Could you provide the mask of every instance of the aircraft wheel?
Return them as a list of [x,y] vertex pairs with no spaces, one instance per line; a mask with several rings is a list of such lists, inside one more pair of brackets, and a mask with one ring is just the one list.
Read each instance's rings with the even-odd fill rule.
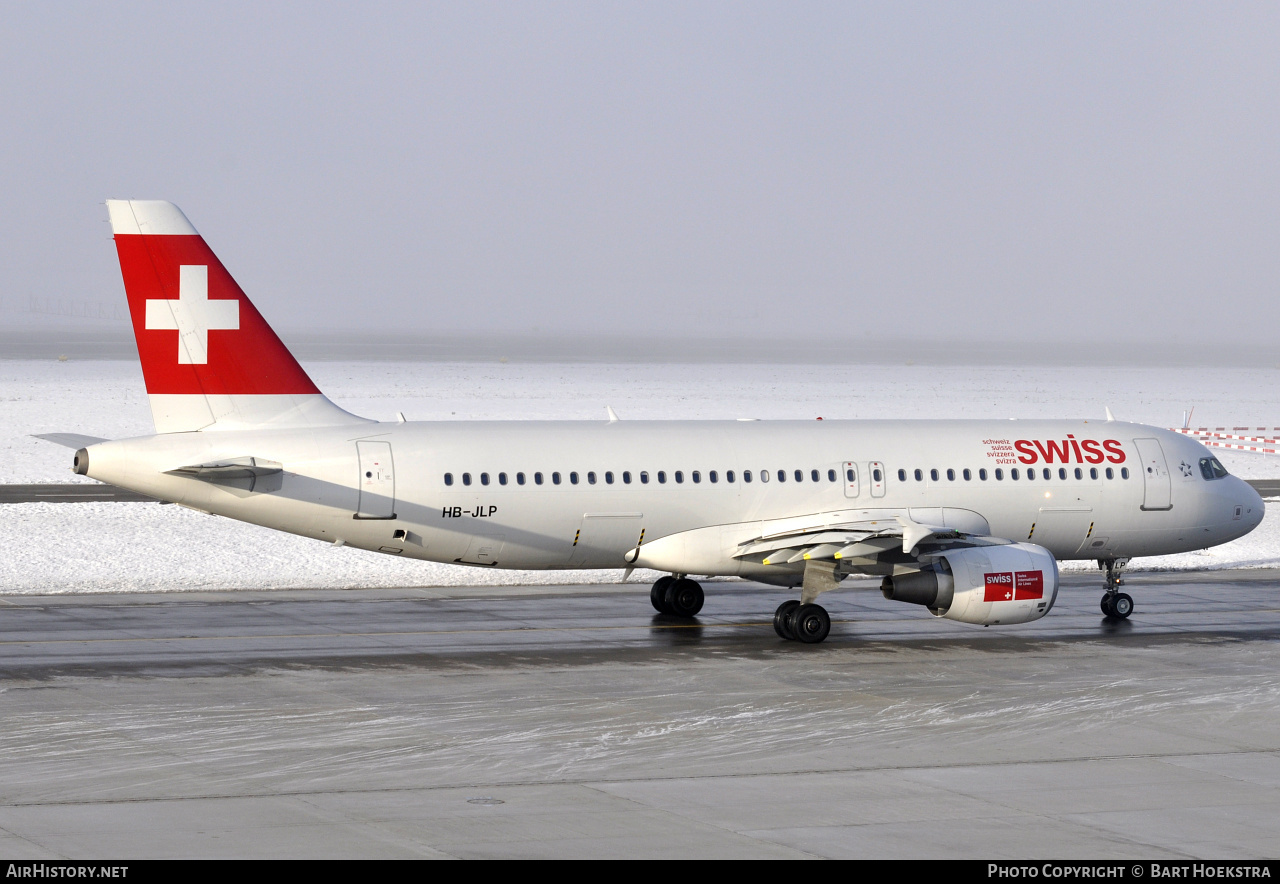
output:
[[823,607],[815,604],[799,605],[792,615],[790,621],[791,630],[797,640],[804,643],[814,644],[822,642],[829,634],[831,625],[829,615]]
[[665,595],[665,603],[669,614],[685,618],[692,618],[702,609],[705,598],[702,588],[697,582],[686,578],[672,581],[668,586]]
[[666,596],[667,590],[675,581],[674,576],[665,576],[658,579],[652,586],[650,595],[651,603],[656,611],[663,614],[670,614],[671,612],[666,603]]
[[1111,606],[1111,594],[1105,594],[1101,597],[1100,606],[1103,615],[1109,618],[1114,616]]
[[1112,612],[1111,616],[1117,619],[1127,619],[1130,615],[1133,609],[1133,600],[1127,593],[1117,593],[1111,605]]
[[798,600],[793,599],[784,602],[777,608],[773,620],[773,625],[778,636],[786,640],[794,640],[795,636],[791,629],[790,623],[792,613],[801,606]]

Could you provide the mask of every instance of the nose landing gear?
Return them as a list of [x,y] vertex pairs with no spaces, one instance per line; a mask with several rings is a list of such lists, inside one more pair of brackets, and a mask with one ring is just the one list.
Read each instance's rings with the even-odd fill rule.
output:
[[1105,617],[1110,620],[1123,620],[1129,617],[1133,609],[1133,600],[1128,594],[1118,591],[1124,582],[1121,576],[1129,560],[1123,559],[1099,560],[1099,565],[1105,569],[1105,592],[1100,601],[1100,608]]

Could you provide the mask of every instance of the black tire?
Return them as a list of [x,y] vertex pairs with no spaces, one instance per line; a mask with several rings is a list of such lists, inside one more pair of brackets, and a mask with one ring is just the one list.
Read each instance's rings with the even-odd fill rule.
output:
[[666,594],[669,587],[676,579],[672,576],[664,576],[656,581],[653,585],[650,596],[652,605],[657,612],[663,614],[670,614],[671,612],[666,605]]
[[1123,620],[1128,618],[1132,612],[1133,608],[1133,600],[1127,593],[1118,593],[1114,598],[1111,606],[1112,610],[1111,616],[1117,619]]
[[1100,602],[1100,608],[1105,617],[1114,617],[1111,607],[1111,596],[1109,593],[1103,595]]
[[823,607],[815,604],[806,604],[798,607],[791,616],[790,621],[791,630],[796,639],[802,643],[813,644],[822,642],[829,634],[831,625],[829,615]]
[[674,581],[668,585],[665,595],[665,604],[667,608],[667,613],[684,618],[694,617],[702,609],[705,599],[701,586],[695,581],[685,578]]
[[790,625],[792,613],[801,605],[798,600],[793,599],[784,602],[777,608],[773,621],[774,628],[778,636],[786,640],[794,640],[795,637]]

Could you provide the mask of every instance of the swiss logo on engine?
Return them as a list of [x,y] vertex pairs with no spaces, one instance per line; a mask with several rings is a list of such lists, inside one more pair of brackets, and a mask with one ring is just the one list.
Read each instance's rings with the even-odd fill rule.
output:
[[1027,571],[986,573],[984,577],[984,601],[991,602],[1042,598],[1044,588],[1043,571]]

